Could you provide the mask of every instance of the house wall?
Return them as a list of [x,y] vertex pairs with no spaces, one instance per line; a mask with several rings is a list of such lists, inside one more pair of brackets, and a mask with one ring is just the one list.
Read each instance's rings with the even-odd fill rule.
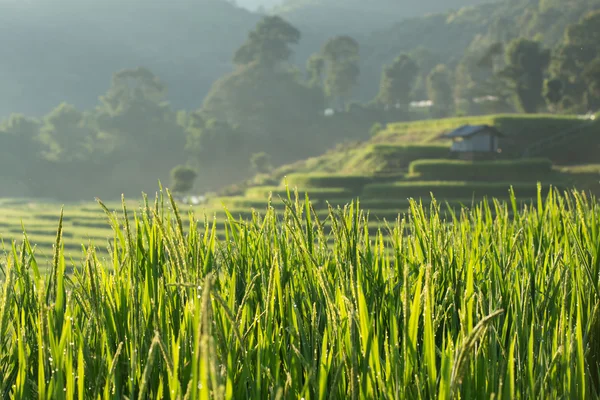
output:
[[481,133],[465,139],[461,141],[455,141],[452,145],[452,151],[463,152],[493,152],[497,151],[498,147],[498,141],[497,137],[491,134],[487,133]]

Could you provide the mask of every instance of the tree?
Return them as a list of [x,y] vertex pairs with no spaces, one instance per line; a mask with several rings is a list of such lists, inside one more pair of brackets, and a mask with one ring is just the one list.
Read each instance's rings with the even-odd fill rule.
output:
[[312,86],[324,87],[323,76],[325,69],[325,60],[322,55],[318,54],[314,54],[308,59],[306,67],[309,83]]
[[83,114],[73,106],[65,103],[62,103],[47,115],[44,119],[44,124],[40,130],[40,139],[45,145],[44,155],[48,160],[59,161],[63,163],[78,160],[88,160],[90,155],[94,150],[94,144],[97,133],[90,125]]
[[337,36],[327,41],[321,50],[321,54],[325,61],[326,67],[326,77],[325,86],[328,95],[338,101],[339,105],[343,108],[345,102],[351,94],[353,88],[357,83],[360,72],[359,63],[359,45],[354,39],[348,36]]
[[542,48],[539,42],[521,38],[511,41],[506,50],[506,67],[498,74],[509,83],[515,97],[515,101],[517,108],[524,112],[529,113],[537,112],[544,103],[542,92],[544,81],[544,72],[548,66],[550,61],[550,51]]
[[586,66],[583,72],[582,76],[584,81],[588,87],[587,102],[588,107],[595,110],[600,106],[600,56]]
[[283,62],[288,61],[292,54],[290,46],[299,42],[301,36],[300,31],[279,16],[265,16],[257,25],[255,29],[249,33],[246,41],[236,52],[234,56],[234,63],[239,66],[256,62],[264,66],[271,68]]
[[547,103],[555,107],[560,103],[564,95],[564,88],[563,84],[561,80],[557,78],[552,78],[554,79],[549,79],[545,80],[544,85],[544,98],[546,99]]
[[450,74],[446,66],[442,64],[440,64],[431,71],[427,78],[427,91],[429,99],[433,102],[433,112],[435,116],[440,117],[448,116],[451,111],[454,107],[453,91],[450,82]]
[[213,119],[197,111],[190,114],[189,124],[186,128],[187,138],[186,151],[201,172],[199,179],[201,186],[212,190],[250,176],[248,172],[248,159],[253,143],[247,143],[246,132],[242,132],[239,128],[225,121]]
[[194,181],[197,176],[196,172],[191,168],[187,166],[183,165],[178,165],[172,169],[170,174],[171,176],[173,187],[173,193],[183,193],[187,192],[192,189]]
[[[45,146],[39,139],[40,122],[35,119],[27,117],[21,114],[11,114],[8,119],[0,123],[0,148],[2,152],[0,159],[0,177],[4,184],[9,181],[17,182],[21,186],[25,186],[31,189],[35,189],[39,181],[48,180],[53,180],[53,178],[45,174],[40,174],[44,171],[40,168],[43,160],[40,156]],[[10,195],[14,196],[7,187],[0,185],[0,195]]]
[[419,70],[417,65],[413,59],[408,55],[402,54],[394,60],[392,64],[388,66],[384,66],[380,84],[380,88],[377,100],[381,103],[387,106],[395,106],[398,104],[404,107],[408,107],[409,98],[412,87]]
[[565,32],[565,44],[574,48],[573,55],[576,63],[583,65],[589,63],[600,54],[600,10],[590,12],[583,17],[579,23],[568,26]]
[[569,25],[565,31],[563,41],[553,51],[550,71],[553,77],[561,80],[563,84],[563,95],[570,98],[565,103],[572,110],[581,112],[594,105],[594,100],[597,96],[593,93],[594,89],[589,84],[589,79],[585,79],[585,72],[588,67],[600,53],[600,10],[588,12],[578,23]]
[[250,160],[252,167],[256,173],[264,174],[268,173],[271,169],[271,165],[270,156],[264,152],[262,152],[253,154]]
[[166,101],[167,87],[149,69],[141,68],[120,70],[113,75],[111,84],[105,95],[100,97],[101,104],[95,109],[94,122],[97,127],[106,152],[110,154],[105,163],[116,171],[111,178],[111,187],[124,193],[154,190],[158,179],[167,181],[171,167],[180,161],[185,145],[185,129],[178,124],[177,114]]
[[[216,82],[203,103],[202,111],[208,118],[226,122],[243,130],[244,136],[245,155],[243,159],[248,162],[250,155],[257,152],[265,151],[272,155],[274,165],[291,162],[313,154],[321,148],[317,128],[325,106],[323,91],[317,87],[311,87],[302,82],[298,75],[287,69],[266,69],[257,64],[251,64],[240,68]],[[240,145],[238,140],[234,145]]]

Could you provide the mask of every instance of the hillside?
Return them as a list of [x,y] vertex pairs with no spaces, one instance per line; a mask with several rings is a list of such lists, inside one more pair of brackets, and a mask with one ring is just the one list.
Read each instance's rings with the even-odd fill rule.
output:
[[47,112],[64,101],[85,109],[96,105],[98,94],[106,91],[113,73],[123,68],[147,67],[160,77],[169,87],[169,98],[175,107],[191,109],[198,107],[213,81],[232,69],[231,59],[234,52],[244,40],[248,32],[257,22],[260,16],[221,0],[194,1],[190,0],[143,0],[106,1],[88,0],[57,0],[53,1],[33,0],[28,2],[2,1],[0,15],[0,48],[4,49],[0,67],[0,117],[16,112],[37,116]]
[[[44,114],[65,100],[81,109],[95,106],[98,95],[105,92],[113,73],[122,69],[143,66],[155,73],[169,88],[168,99],[176,109],[197,109],[214,81],[232,70],[231,58],[261,16],[222,0],[193,1],[135,0],[116,1],[32,0],[27,2],[2,0],[0,4],[0,47],[4,50],[0,66],[0,117],[16,112],[37,116]],[[541,38],[547,46],[554,45],[562,36],[566,25],[577,21],[587,11],[600,7],[600,0],[577,0],[566,3],[549,0],[540,3],[523,0],[490,2],[479,0],[428,1],[399,3],[391,0],[368,1],[291,0],[275,11],[297,26],[302,34],[301,41],[294,49],[293,63],[303,68],[310,55],[318,51],[329,37],[351,33],[360,44],[361,70],[359,85],[354,92],[355,101],[370,101],[377,92],[382,67],[403,52],[415,54],[424,74],[440,62],[454,67],[466,52],[479,52],[494,41],[505,41],[517,36]]]
[[[253,207],[263,208],[266,200],[271,194],[274,200],[287,197],[287,190],[307,192],[315,204],[316,209],[326,212],[327,203],[342,206],[357,196],[375,218],[389,219],[406,210],[408,197],[428,201],[430,193],[452,206],[471,203],[473,199],[488,197],[508,199],[509,187],[513,186],[519,198],[525,201],[536,196],[538,182],[546,189],[551,185],[562,190],[574,187],[599,194],[600,162],[600,116],[594,120],[583,120],[576,117],[541,115],[493,115],[483,117],[447,119],[390,124],[369,140],[342,145],[322,155],[278,168],[270,174],[257,176],[252,180],[226,190],[210,201],[213,207],[221,204],[233,210],[241,210]],[[500,141],[501,152],[495,161],[459,161],[450,151],[449,142],[442,134],[466,124],[494,126],[505,135]],[[524,156],[527,149],[538,149],[530,155]],[[543,147],[538,143],[549,143]]]
[[276,7],[274,11],[299,26],[309,26],[313,29],[322,30],[337,31],[341,34],[356,34],[367,33],[397,22],[404,19],[434,13],[439,13],[468,6],[490,2],[492,0],[427,0],[415,2],[392,0],[373,0],[369,1],[355,0],[286,0],[280,7]]
[[[342,206],[359,196],[362,208],[369,211],[372,219],[368,226],[371,232],[386,228],[383,219],[390,221],[408,210],[408,198],[421,199],[427,206],[431,191],[440,202],[455,209],[463,205],[468,206],[486,196],[508,201],[509,187],[513,186],[520,201],[527,202],[537,195],[537,182],[542,182],[546,191],[550,184],[564,190],[571,187],[600,194],[600,114],[595,121],[585,121],[577,118],[542,115],[523,116],[515,115],[492,115],[486,117],[450,119],[389,124],[370,140],[341,145],[322,155],[284,166],[267,175],[259,175],[250,181],[228,189],[219,195],[209,195],[206,203],[186,207],[187,211],[194,211],[198,217],[217,217],[216,234],[222,239],[225,235],[225,206],[234,218],[251,218],[253,209],[264,211],[271,194],[273,207],[279,210],[285,208],[279,198],[287,198],[287,188],[293,192],[297,187],[301,196],[307,191],[318,216],[326,217],[328,204]],[[21,238],[23,223],[30,238],[38,247],[38,253],[49,258],[52,252],[60,203],[38,199],[1,199],[0,204],[0,238],[5,240]],[[507,135],[501,144],[505,157],[493,162],[459,162],[449,154],[448,141],[442,138],[441,134],[464,124],[491,124]],[[83,243],[93,242],[105,256],[105,243],[111,232],[106,216],[98,205],[90,202],[65,203],[64,231],[63,236],[66,251],[76,257]],[[565,141],[557,142],[528,158],[514,157],[541,140],[554,137],[561,132],[571,132]],[[141,206],[140,202],[127,202],[128,209],[134,210]],[[119,202],[109,202],[110,210],[120,208]]]

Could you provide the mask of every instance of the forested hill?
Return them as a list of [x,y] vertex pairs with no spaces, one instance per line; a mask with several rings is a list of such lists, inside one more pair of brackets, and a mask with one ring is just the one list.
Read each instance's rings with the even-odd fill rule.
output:
[[213,82],[232,69],[231,56],[261,17],[222,0],[45,0],[17,1],[0,0],[0,48],[2,52],[0,63],[0,117],[15,112],[37,115],[45,114],[63,101],[85,108],[95,106],[98,95],[108,88],[112,74],[120,69],[147,66],[168,85],[171,101],[175,106],[188,109],[198,107]]
[[[42,116],[64,101],[85,110],[95,106],[99,95],[108,89],[113,72],[140,66],[150,69],[168,88],[167,98],[175,109],[193,110],[200,106],[213,83],[233,70],[232,57],[262,16],[225,0],[0,0],[0,120],[12,113]],[[415,97],[425,97],[425,75],[439,63],[454,68],[467,57],[475,57],[495,42],[507,42],[517,37],[541,40],[546,47],[553,47],[561,40],[566,26],[577,21],[587,12],[600,6],[600,0],[502,0],[487,3],[481,0],[424,0],[420,2],[388,0],[289,0],[276,11],[301,31],[300,43],[293,46],[292,63],[302,68],[310,56],[318,51],[329,38],[360,29],[352,35],[360,45],[360,70],[359,85],[353,92],[354,101],[367,102],[376,95],[383,66],[402,53],[409,53],[418,62],[422,75],[415,87]],[[433,14],[421,15],[431,11],[439,11]],[[486,3],[463,8],[474,3]]]
[[422,0],[418,1],[406,0],[346,0],[342,1],[336,0],[285,0],[280,7],[275,8],[275,12],[300,27],[306,26],[318,30],[336,30],[346,34],[357,34],[375,31],[406,18],[426,15],[432,13],[439,13],[468,6],[491,2],[495,0]]

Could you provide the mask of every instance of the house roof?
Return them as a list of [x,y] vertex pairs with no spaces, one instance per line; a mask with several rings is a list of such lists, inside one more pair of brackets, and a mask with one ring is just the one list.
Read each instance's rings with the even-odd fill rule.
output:
[[445,133],[445,137],[452,138],[459,138],[457,137],[465,138],[470,137],[476,135],[480,133],[490,133],[496,136],[503,136],[503,134],[495,128],[491,126],[487,125],[464,125],[453,131],[446,134]]

